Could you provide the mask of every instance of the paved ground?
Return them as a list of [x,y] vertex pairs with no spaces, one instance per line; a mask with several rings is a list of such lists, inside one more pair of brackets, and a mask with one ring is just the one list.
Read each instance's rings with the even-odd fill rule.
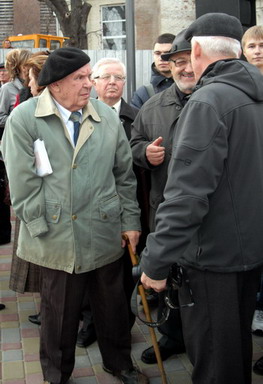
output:
[[[12,243],[4,246],[0,246],[0,301],[6,305],[6,310],[0,311],[1,343],[1,367],[0,384],[42,384],[43,380],[39,360],[38,350],[39,348],[39,334],[40,328],[32,324],[28,321],[28,315],[36,313],[39,309],[40,299],[38,294],[17,294],[8,288],[11,261],[12,247]],[[75,384],[117,384],[119,381],[103,371],[101,367],[101,359],[97,344],[95,343],[87,349],[76,348],[76,363],[71,382]],[[141,352],[151,344],[148,327],[137,321],[132,331],[132,356],[136,365],[150,378],[150,384],[161,384],[162,382],[157,365],[146,365],[140,360]],[[191,384],[191,365],[185,353],[168,359],[164,364],[168,384]],[[254,344],[254,353],[253,360],[255,361],[263,355],[263,337],[253,336]],[[263,384],[263,376],[258,376],[253,374],[253,384]]]

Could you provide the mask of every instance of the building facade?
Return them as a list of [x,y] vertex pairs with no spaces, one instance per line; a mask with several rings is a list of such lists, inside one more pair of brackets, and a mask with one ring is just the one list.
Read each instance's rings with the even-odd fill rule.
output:
[[[176,34],[180,31],[188,26],[196,17],[196,7],[197,1],[206,1],[202,0],[134,0],[135,50],[151,50],[157,36],[167,32]],[[126,46],[126,29],[125,0],[86,0],[91,4],[91,8],[87,23],[87,27],[88,49],[93,50],[109,49],[112,50],[125,50]],[[2,41],[8,35],[19,34],[42,33],[49,34],[60,34],[56,19],[54,15],[46,5],[44,0],[0,0],[0,37]],[[256,8],[257,24],[263,24],[263,0],[256,0]],[[245,2],[254,0],[239,0]],[[216,0],[209,0],[210,4]],[[228,0],[230,3],[235,0]],[[67,0],[69,4],[71,0]],[[217,1],[217,4],[222,3]]]

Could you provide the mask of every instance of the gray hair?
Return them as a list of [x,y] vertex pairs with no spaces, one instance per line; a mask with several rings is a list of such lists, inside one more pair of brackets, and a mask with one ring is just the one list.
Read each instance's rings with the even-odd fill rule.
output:
[[121,67],[122,68],[124,77],[126,77],[126,68],[123,62],[122,62],[117,58],[102,58],[96,62],[92,69],[92,73],[91,78],[93,79],[96,77],[100,75],[100,68],[103,66],[107,64],[119,64]]
[[196,42],[200,45],[202,49],[204,54],[209,57],[212,57],[220,55],[227,58],[239,58],[241,54],[241,46],[239,41],[235,39],[227,37],[217,36],[194,36],[191,41],[192,43]]

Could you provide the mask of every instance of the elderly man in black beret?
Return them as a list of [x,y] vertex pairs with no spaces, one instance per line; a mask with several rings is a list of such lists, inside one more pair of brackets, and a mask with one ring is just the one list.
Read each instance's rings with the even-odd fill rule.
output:
[[148,236],[146,247],[142,254],[141,266],[143,273],[141,280],[146,288],[163,291],[170,268],[174,263],[178,263],[177,279],[180,283],[179,298],[186,350],[193,365],[192,380],[194,384],[251,384],[252,343],[251,325],[256,303],[256,294],[259,286],[263,259],[262,255],[263,179],[263,79],[261,73],[252,65],[238,59],[241,53],[240,41],[243,33],[241,22],[236,18],[219,12],[200,16],[186,31],[186,39],[192,42],[191,60],[198,86],[181,113],[174,139],[172,156],[168,172],[168,178],[164,193],[164,202],[160,204],[156,217],[156,231]]
[[21,222],[17,254],[21,258],[41,266],[41,322],[40,359],[45,382],[53,384],[67,384],[74,368],[75,348],[82,305],[84,296],[88,293],[104,368],[107,372],[117,376],[122,383],[129,384],[148,383],[148,379],[133,367],[131,356],[131,338],[129,326],[128,306],[123,288],[123,255],[125,243],[122,239],[122,234],[127,234],[134,251],[140,235],[140,212],[136,199],[136,181],[132,168],[132,157],[130,147],[121,123],[115,112],[105,104],[95,99],[90,99],[90,92],[92,88],[90,58],[78,48],[61,48],[51,53],[39,76],[39,85],[47,87],[42,94],[23,103],[14,110],[8,120],[3,140],[3,152],[10,184],[10,191],[13,207]]

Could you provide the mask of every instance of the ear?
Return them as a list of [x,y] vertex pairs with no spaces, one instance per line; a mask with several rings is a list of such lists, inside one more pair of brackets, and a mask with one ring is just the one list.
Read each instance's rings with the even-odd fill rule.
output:
[[51,92],[56,93],[58,93],[60,89],[59,82],[57,81],[58,82],[54,82],[52,83],[48,86]]
[[196,41],[195,40],[192,44],[192,54],[194,59],[196,59],[200,58],[202,51],[200,44]]

